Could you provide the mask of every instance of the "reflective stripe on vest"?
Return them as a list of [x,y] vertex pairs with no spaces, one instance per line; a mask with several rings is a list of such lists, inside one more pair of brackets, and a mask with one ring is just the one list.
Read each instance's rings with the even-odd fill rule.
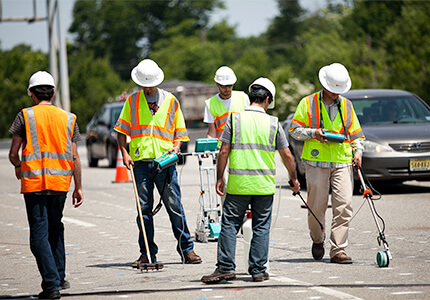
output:
[[[324,129],[327,131],[346,135],[352,140],[363,137],[363,133],[356,118],[351,101],[343,97],[340,97],[340,110],[332,122],[322,102],[321,104],[320,93],[316,93],[304,98],[300,103],[297,109],[290,128],[291,131],[298,127],[315,128],[321,128],[320,118],[323,116]],[[339,163],[350,163],[352,156],[350,141],[346,140],[341,144],[332,142],[325,143],[321,143],[315,138],[305,141],[302,153],[301,158],[311,161],[319,161]],[[320,107],[322,110],[320,113]]]
[[131,139],[129,147],[129,151],[131,158],[135,161],[151,158],[155,158],[160,156],[166,151],[173,147],[174,143],[178,141],[189,141],[182,113],[179,102],[171,93],[167,93],[166,97],[161,104],[157,112],[152,115],[143,91],[139,91],[128,98],[124,106],[114,130],[126,134],[129,130]]
[[216,128],[216,138],[219,139],[222,134],[224,128],[229,116],[233,113],[244,111],[246,103],[245,98],[243,92],[236,91],[232,91],[231,102],[229,112],[220,99],[216,95],[206,101],[209,110],[214,117],[214,121]]
[[[71,113],[62,110],[54,106],[39,105],[34,107],[23,109],[23,114],[26,126],[26,130],[27,142],[26,147],[22,150],[21,177],[21,192],[24,193],[36,192],[45,190],[62,191],[68,191],[73,173],[72,136],[76,120],[76,116]],[[54,119],[50,118],[53,114],[57,117]]]
[[254,111],[244,111],[244,112],[232,114],[232,136],[231,151],[229,157],[229,175],[227,187],[227,193],[241,195],[270,195],[275,193],[275,175],[276,171],[274,157],[276,142],[276,136],[278,128],[278,119],[263,113]]
[[[308,120],[309,127],[317,129],[321,127],[321,120],[320,118],[321,114],[320,109],[323,105],[323,103],[320,107],[320,94],[319,92],[306,97],[305,98],[307,108]],[[347,133],[351,134],[350,130],[352,125],[352,103],[345,98],[340,96],[341,109],[340,113],[342,113],[342,119],[347,130]],[[295,119],[293,119],[291,124],[290,131],[297,127],[307,127],[306,124]],[[332,132],[337,133],[344,134],[344,130],[343,125],[339,130],[335,130],[327,128],[324,128]],[[325,109],[321,112],[324,113]]]
[[[170,97],[169,101],[164,101],[158,110],[166,110],[164,106],[169,105],[165,118],[161,112],[157,115],[158,111],[153,117],[150,111],[145,97],[143,91],[132,95],[130,100],[131,120],[131,132],[130,137],[133,139],[148,136],[162,139],[173,142],[174,138],[174,120],[176,111],[178,108],[178,103],[172,94],[168,93],[165,100],[166,100]],[[142,107],[143,119],[141,123],[140,119],[139,112],[139,107]],[[139,97],[143,95],[142,104],[139,104],[140,100]]]

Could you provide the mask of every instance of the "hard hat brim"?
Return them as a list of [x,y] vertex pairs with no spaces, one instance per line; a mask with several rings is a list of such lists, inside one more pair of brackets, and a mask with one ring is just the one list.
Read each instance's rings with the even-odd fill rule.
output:
[[348,75],[348,80],[346,84],[344,86],[338,87],[329,84],[326,79],[326,72],[329,67],[330,66],[325,66],[320,69],[318,76],[319,76],[319,80],[322,86],[329,91],[336,94],[342,94],[348,92],[351,88],[352,83],[350,78]]
[[153,87],[157,86],[163,82],[164,78],[164,73],[160,68],[160,74],[155,80],[151,81],[141,81],[137,76],[137,67],[138,69],[137,65],[132,71],[131,73],[131,77],[133,81],[134,82],[138,85],[144,87]]

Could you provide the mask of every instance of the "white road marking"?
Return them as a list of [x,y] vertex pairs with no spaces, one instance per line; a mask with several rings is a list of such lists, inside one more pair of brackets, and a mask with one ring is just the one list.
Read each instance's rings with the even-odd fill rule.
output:
[[329,297],[345,300],[363,300],[362,298],[356,297],[352,295],[338,291],[328,288],[325,287],[313,286],[309,283],[304,282],[289,278],[285,277],[283,277],[271,276],[270,279],[275,280],[281,282],[288,283],[294,285],[298,285],[309,286],[309,289],[313,290],[326,295],[331,296]]
[[94,227],[97,225],[90,223],[89,223],[75,219],[67,217],[63,217],[62,220],[66,222],[74,224],[79,226],[88,227]]

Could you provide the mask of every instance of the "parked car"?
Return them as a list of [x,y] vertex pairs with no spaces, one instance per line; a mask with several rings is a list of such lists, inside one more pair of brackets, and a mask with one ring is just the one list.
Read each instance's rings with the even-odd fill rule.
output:
[[[370,181],[380,181],[401,182],[409,180],[430,180],[430,107],[420,98],[416,95],[407,91],[397,90],[370,89],[368,90],[352,90],[342,95],[352,101],[366,139],[364,143],[362,170]],[[305,184],[305,172],[303,163],[300,158],[303,147],[303,143],[292,138],[288,133],[289,128],[294,114],[290,114],[284,122],[283,126],[296,162],[298,175],[301,183]]]
[[[88,163],[90,167],[97,167],[99,159],[107,159],[108,161],[109,167],[116,167],[116,163],[118,151],[117,136],[117,132],[113,129],[120,114],[123,106],[125,102],[116,102],[105,104],[101,107],[88,124],[86,128],[86,142]],[[181,152],[187,152],[188,146],[188,142],[181,143]],[[180,155],[178,164],[184,164],[187,158]],[[129,142],[129,137],[127,137],[127,141]]]
[[117,132],[113,130],[122,109],[124,102],[107,103],[101,107],[88,124],[86,128],[86,142],[88,163],[90,167],[97,167],[99,159],[108,159],[109,167],[115,167],[116,165],[118,147],[117,140]]

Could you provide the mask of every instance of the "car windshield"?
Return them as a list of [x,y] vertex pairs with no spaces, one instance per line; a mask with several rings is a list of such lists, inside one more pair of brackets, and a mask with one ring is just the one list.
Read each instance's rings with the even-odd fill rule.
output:
[[361,125],[378,125],[392,123],[411,123],[430,122],[430,110],[416,98],[411,96],[402,96],[400,97],[361,98],[351,99],[355,111],[359,119]]

